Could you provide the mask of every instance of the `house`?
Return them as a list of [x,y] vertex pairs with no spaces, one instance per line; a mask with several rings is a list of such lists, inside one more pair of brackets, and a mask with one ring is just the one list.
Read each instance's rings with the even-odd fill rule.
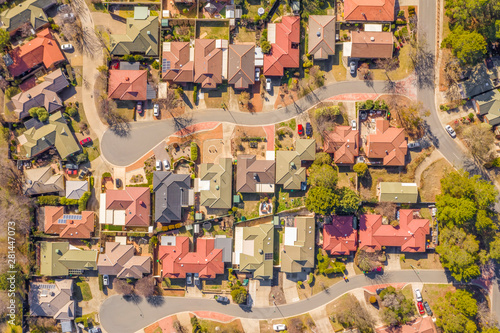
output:
[[310,15],[308,25],[309,25],[308,44],[308,52],[316,60],[321,60],[328,59],[329,56],[335,54],[335,39],[336,31],[335,16],[329,15]]
[[356,252],[357,248],[358,238],[357,231],[354,226],[355,221],[355,216],[336,216],[332,216],[332,223],[324,225],[323,230],[323,249],[333,255],[348,255],[352,252]]
[[110,54],[113,56],[121,56],[131,54],[140,54],[149,57],[157,57],[159,53],[158,47],[159,39],[159,16],[149,16],[147,8],[144,10],[145,7],[136,6],[134,9],[134,17],[130,17],[126,19],[126,34],[122,35],[114,34],[110,34]]
[[273,224],[261,224],[256,226],[246,227],[235,227],[235,240],[233,258],[233,264],[238,266],[240,272],[252,274],[254,279],[273,279],[273,264],[274,242],[274,228]]
[[475,111],[478,116],[482,117],[483,121],[491,125],[492,126],[496,126],[500,124],[500,92],[497,90],[493,90],[488,92],[481,94],[477,96],[472,99],[472,104]]
[[314,216],[295,216],[292,227],[287,225],[285,227],[283,242],[283,249],[281,253],[281,271],[288,274],[293,273],[299,273],[308,270],[313,269],[315,264],[315,238],[316,234],[315,229],[315,220]]
[[394,227],[380,215],[370,215],[364,214],[360,216],[359,239],[359,248],[368,252],[372,252],[381,250],[383,246],[388,247],[399,247],[401,252],[425,252],[426,248],[426,236],[430,233],[429,220],[416,218],[412,209],[401,209],[399,212],[399,225]]
[[343,165],[348,164],[356,164],[356,158],[359,154],[359,130],[353,130],[351,126],[336,126],[334,131],[326,132],[323,133],[324,143],[323,150],[328,153],[333,154],[334,163]]
[[151,270],[151,256],[135,256],[135,249],[133,245],[123,245],[117,242],[106,242],[105,247],[105,251],[99,255],[99,258],[97,264],[98,274],[103,275],[116,276],[117,278],[128,279],[139,279],[146,275],[150,274]]
[[315,158],[316,150],[315,139],[299,139],[295,143],[296,147],[295,151],[276,151],[276,184],[283,185],[283,189],[288,190],[305,190],[306,182],[306,168],[302,166],[302,161],[313,161]]
[[282,16],[282,23],[268,23],[268,40],[271,45],[271,49],[270,53],[264,55],[264,69],[263,74],[266,76],[284,76],[284,68],[298,68],[300,63],[299,49],[300,41],[300,16]]
[[382,118],[377,118],[376,123],[376,134],[368,134],[366,141],[366,155],[371,164],[382,164],[385,166],[404,166],[407,152],[407,142],[403,128],[391,128],[389,121]]
[[222,48],[227,45],[227,40],[201,39],[195,39],[195,45],[194,56],[195,60],[194,65],[195,69],[194,74],[194,82],[201,84],[201,88],[212,89],[216,88],[217,84],[221,84],[223,79],[222,75],[223,65],[223,53]]
[[418,188],[416,183],[387,182],[380,182],[379,202],[407,203],[417,203],[418,199]]
[[28,169],[24,171],[24,176],[25,180],[23,184],[23,191],[24,195],[28,196],[32,196],[52,193],[60,196],[64,195],[64,176],[61,174],[54,174],[54,170],[50,166],[32,169]]
[[174,221],[180,221],[182,218],[182,208],[194,205],[194,192],[191,188],[191,178],[189,174],[175,174],[169,171],[156,171],[153,175],[153,191],[155,195],[155,223],[170,223]]
[[71,180],[73,181],[66,181],[66,195],[65,195],[67,199],[75,199],[77,200],[81,198],[85,192],[89,191],[89,186],[88,181],[75,181]]
[[197,278],[215,278],[217,274],[224,274],[224,269],[225,265],[223,259],[223,249],[215,248],[215,238],[198,238],[196,241],[196,252],[190,252],[190,241],[189,237],[181,236],[162,236],[158,252],[158,259],[161,264],[162,276],[170,278],[186,278],[186,274],[197,274]]
[[255,83],[255,45],[245,44],[229,44],[229,55],[228,78],[228,83],[233,84],[235,89],[247,89],[251,85]]
[[96,270],[97,264],[96,266],[98,252],[94,250],[83,250],[75,247],[66,242],[51,242],[41,241],[39,246],[40,250],[40,274],[46,276],[56,276],[81,275],[88,271]]
[[109,70],[108,89],[108,98],[122,100],[144,101],[145,100],[151,99],[151,97],[148,98],[148,93],[147,70]]
[[362,23],[369,22],[393,22],[395,19],[395,0],[344,0],[344,20],[348,22],[358,22]]
[[81,151],[81,149],[73,134],[69,128],[67,122],[60,111],[59,111],[49,116],[48,122],[39,128],[33,127],[25,131],[22,135],[17,138],[23,149],[27,158],[31,158],[44,152],[53,147],[56,149],[62,160]]
[[191,48],[189,42],[163,42],[162,65],[162,79],[166,81],[170,81],[174,83],[184,83],[193,82],[194,78],[194,48]]
[[200,192],[200,205],[215,209],[230,209],[232,205],[232,162],[231,158],[220,158],[218,164],[212,163],[199,164],[199,177],[195,181],[195,192]]
[[29,110],[34,107],[44,107],[50,114],[64,107],[63,102],[59,95],[60,92],[70,85],[70,84],[65,75],[60,68],[47,75],[43,78],[43,82],[28,90],[20,93],[12,97],[10,102],[6,104],[7,107],[10,111],[15,113],[19,120],[29,116]]
[[236,189],[237,192],[248,193],[274,193],[275,189],[275,160],[257,160],[255,155],[247,155],[243,154],[238,156],[237,170]]
[[104,193],[101,193],[100,202],[100,212],[99,216],[100,220],[100,224],[106,224],[129,227],[149,227],[151,218],[150,203],[150,191],[149,187],[127,187],[122,190],[108,190]]
[[35,31],[49,26],[49,21],[45,12],[51,7],[55,5],[57,1],[51,0],[27,0],[20,3],[15,6],[4,11],[0,15],[0,27],[9,32],[12,37],[18,30],[28,23]]
[[73,298],[73,279],[56,279],[52,282],[30,282],[30,289],[28,295],[29,306],[30,312],[30,316],[45,317],[49,317],[61,321],[74,320],[76,316],[75,301]]
[[420,317],[404,325],[398,326],[393,326],[389,327],[385,326],[374,330],[378,333],[438,333],[434,323],[432,316],[423,316],[425,317]]
[[37,37],[20,46],[13,49],[6,58],[6,65],[10,74],[14,77],[18,77],[43,65],[47,70],[54,69],[55,66],[65,61],[65,58],[59,47],[59,46],[48,29],[44,29],[37,34]]
[[[488,95],[484,93],[492,91],[496,87],[498,87],[498,79],[495,74],[490,74],[485,64],[481,63],[472,68],[471,70],[465,73],[464,78],[467,78],[462,82],[458,83],[458,87],[460,95],[464,99],[472,98],[484,94],[481,99],[485,99]],[[495,67],[494,73],[498,71]]]
[[44,206],[44,232],[47,234],[55,234],[62,238],[85,239],[91,238],[94,229],[95,213],[92,211],[82,211],[81,214],[65,214],[64,210],[64,206]]
[[344,52],[343,56],[354,58],[369,59],[392,58],[394,46],[393,36],[391,32],[363,31],[351,31],[351,42],[344,43]]

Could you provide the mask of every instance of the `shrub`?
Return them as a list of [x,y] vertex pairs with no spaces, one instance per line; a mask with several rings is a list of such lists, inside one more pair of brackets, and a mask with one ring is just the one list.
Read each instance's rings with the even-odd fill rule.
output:
[[90,191],[86,191],[78,201],[79,209],[80,212],[83,211],[87,208],[87,203],[90,197],[91,193]]
[[94,178],[95,177],[91,176],[89,178],[90,187],[93,188],[94,186]]
[[82,153],[78,155],[77,155],[76,159],[76,163],[79,164],[86,163],[88,160],[88,154],[85,152]]
[[102,174],[102,178],[111,178],[111,174],[108,172],[106,172]]
[[270,53],[271,49],[271,45],[267,40],[262,42],[261,43],[261,48],[263,53],[266,54]]
[[394,25],[396,24],[391,24],[391,29],[394,30],[396,26]]
[[357,174],[359,177],[363,177],[366,175],[368,168],[367,164],[365,163],[356,163],[353,167],[353,169]]
[[49,205],[52,206],[56,206],[60,204],[60,197],[52,195],[48,195],[46,196],[39,196],[37,199],[37,204],[41,206]]
[[141,55],[134,55],[133,58],[135,61],[139,62],[144,60],[144,57]]
[[314,275],[311,271],[308,276],[307,284],[308,283],[310,286],[314,281]]
[[383,31],[386,32],[390,31],[389,30],[389,25],[384,25],[383,27]]
[[371,304],[373,304],[377,302],[377,300],[375,296],[371,296],[369,300]]
[[29,115],[34,118],[36,118],[40,121],[42,122],[46,121],[49,117],[49,113],[47,111],[44,107],[34,107],[30,109],[29,110]]
[[78,114],[78,110],[74,107],[67,106],[65,111],[70,117],[74,117]]
[[406,24],[406,21],[402,19],[397,19],[396,22],[397,25],[402,25]]
[[17,87],[11,86],[5,90],[5,97],[9,100],[11,100],[12,97],[20,93],[22,91]]
[[60,29],[59,25],[55,24],[51,24],[51,29],[55,31],[59,31]]
[[62,196],[59,200],[59,203],[62,205],[67,205],[65,206],[74,205],[78,204],[78,199],[70,199],[63,197]]
[[472,112],[468,114],[468,117],[471,122],[474,120],[474,112],[473,114]]
[[415,6],[409,6],[408,8],[408,12],[409,16],[414,16],[416,13]]
[[196,143],[195,142],[191,142],[191,159],[192,161],[196,161],[198,158],[198,147]]
[[238,304],[242,304],[246,302],[247,300],[247,290],[243,287],[237,287],[231,291],[231,295],[234,302]]
[[160,66],[158,61],[154,61],[151,65],[151,66],[153,69],[158,70]]
[[404,10],[401,10],[399,11],[397,16],[400,17],[404,17]]
[[102,291],[103,289],[103,277],[100,273],[98,276],[99,282],[99,290]]
[[297,281],[298,286],[302,287],[303,283],[303,282],[299,280],[298,283]]
[[196,102],[197,96],[197,89],[198,91],[197,85],[194,85],[193,90],[193,101]]
[[313,62],[311,61],[307,61],[303,63],[303,68],[306,69],[307,69],[313,66]]
[[167,288],[170,288],[171,286],[171,280],[167,277],[168,278],[164,278],[164,281]]

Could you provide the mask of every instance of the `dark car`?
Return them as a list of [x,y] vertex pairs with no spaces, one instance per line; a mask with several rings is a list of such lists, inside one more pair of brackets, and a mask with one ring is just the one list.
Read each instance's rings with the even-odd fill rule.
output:
[[78,168],[78,166],[74,164],[68,163],[65,165],[66,169],[75,170],[79,169]]
[[306,124],[306,134],[307,136],[311,136],[312,134],[312,126],[308,121]]
[[422,302],[418,302],[417,305],[419,312],[421,315],[425,314],[424,307]]
[[120,188],[122,185],[122,184],[121,180],[117,178],[115,181],[115,184],[116,188]]
[[83,146],[87,144],[92,142],[92,139],[89,137],[86,138],[80,141],[80,144]]
[[422,303],[424,304],[423,305],[428,315],[431,316],[433,315],[433,313],[427,301],[426,301]]
[[304,129],[302,124],[299,124],[298,127],[298,133],[299,135],[303,135],[304,133]]
[[87,168],[83,168],[80,172],[79,177],[77,177],[81,180],[86,176],[89,174],[89,170]]
[[230,302],[228,297],[224,296],[218,296],[216,299],[217,302],[224,304],[228,304]]
[[386,289],[384,288],[380,288],[376,289],[376,291],[377,295],[381,295],[379,294],[384,290]]
[[136,105],[136,108],[137,114],[138,112],[141,116],[143,112],[142,103],[143,105],[142,101],[138,101]]

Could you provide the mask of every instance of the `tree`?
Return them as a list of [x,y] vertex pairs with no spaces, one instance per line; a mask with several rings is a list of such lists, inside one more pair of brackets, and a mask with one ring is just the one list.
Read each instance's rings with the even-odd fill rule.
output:
[[165,96],[166,97],[155,99],[154,98],[153,103],[159,104],[161,110],[165,110],[170,111],[176,108],[179,102],[175,92],[173,89],[167,89]]
[[387,324],[392,326],[404,324],[408,322],[412,317],[414,313],[415,308],[412,300],[406,299],[404,295],[400,292],[396,292],[394,288],[389,289],[387,288],[381,295],[382,300],[382,304],[385,308],[382,313],[382,318]]
[[324,85],[324,78],[325,72],[321,70],[319,66],[315,65],[317,66],[312,66],[309,70],[309,79],[310,83],[316,87],[320,87]]
[[320,186],[330,188],[334,188],[338,180],[338,170],[330,165],[326,164],[322,165],[313,164],[309,169],[309,176],[307,179],[308,184],[312,186]]
[[66,107],[65,111],[69,116],[74,118],[78,113],[78,109],[74,107],[69,106],[67,107]]
[[139,295],[146,297],[150,297],[154,295],[155,289],[154,278],[151,276],[146,276],[136,281],[135,286],[135,292]]
[[378,59],[375,61],[377,65],[377,67],[382,69],[385,70],[387,78],[390,80],[388,73],[393,71],[397,69],[399,66],[399,60],[396,56],[391,58],[384,58]]
[[77,155],[76,159],[76,163],[79,164],[85,163],[88,162],[88,157],[87,153],[80,153],[82,154]]
[[482,35],[475,31],[468,31],[458,24],[452,31],[442,42],[442,46],[451,48],[453,53],[462,64],[475,65],[481,61],[487,52],[487,43]]
[[334,209],[338,204],[339,198],[337,194],[335,194],[333,190],[329,188],[321,186],[312,187],[308,192],[306,199],[306,208],[311,211],[317,214],[326,215],[332,213]]
[[29,110],[30,117],[37,118],[37,119],[42,122],[46,121],[49,117],[49,113],[47,111],[44,107],[34,107]]
[[497,236],[494,240],[495,241],[490,242],[489,247],[490,245],[489,253],[492,259],[494,259],[498,261],[500,261],[500,237]]
[[246,288],[242,287],[237,287],[239,288],[236,288],[231,291],[231,295],[234,302],[238,304],[242,304],[246,302],[247,300],[247,292]]
[[417,132],[421,130],[423,126],[423,119],[422,117],[430,115],[430,111],[424,108],[422,102],[414,102],[405,107],[397,108],[397,113],[399,117],[401,124],[407,132]]
[[134,287],[132,285],[121,279],[114,279],[113,283],[113,287],[116,291],[117,293],[125,295],[128,295],[132,293]]
[[462,133],[464,142],[465,142],[469,149],[469,151],[474,158],[483,163],[488,162],[491,158],[491,153],[494,146],[494,141],[495,137],[490,124],[484,123],[469,125]]
[[0,29],[0,52],[4,50],[6,46],[10,43],[10,33],[3,29]]
[[261,49],[264,54],[269,54],[271,51],[271,44],[266,40],[267,41],[262,41],[261,44]]
[[346,296],[339,299],[339,305],[335,309],[334,317],[338,323],[339,323],[345,328],[357,327],[363,333],[372,333],[374,330],[374,326],[375,322],[372,316],[368,312],[365,307],[360,304],[356,297],[348,293]]
[[336,211],[346,214],[354,214],[358,209],[361,203],[361,199],[356,192],[347,187],[342,187],[339,192],[340,200],[338,205]]
[[[5,92],[5,97],[9,100],[11,100],[12,97],[20,93],[22,91],[17,87],[12,86],[12,87],[7,88]],[[0,30],[2,30],[1,28]]]
[[316,153],[314,162],[312,163],[315,165],[321,165],[326,164],[330,165],[332,163],[332,159],[330,154],[325,152],[318,152],[320,153]]
[[364,177],[366,174],[368,170],[368,167],[366,163],[360,162],[358,163],[357,163],[353,166],[353,170],[357,173],[358,177]]
[[447,292],[444,298],[439,298],[436,306],[435,307],[436,325],[441,328],[445,332],[473,332],[478,331],[474,320],[478,310],[477,302],[473,297],[471,293],[465,290],[459,289],[454,292]]

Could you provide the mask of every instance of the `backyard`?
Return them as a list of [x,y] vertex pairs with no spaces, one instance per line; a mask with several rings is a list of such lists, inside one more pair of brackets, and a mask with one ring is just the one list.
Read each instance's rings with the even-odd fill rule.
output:
[[278,204],[277,213],[287,210],[304,206],[305,204],[305,191],[300,191],[288,192],[290,191],[282,192],[280,188],[278,199]]
[[74,281],[76,282],[76,286],[74,289],[74,296],[77,301],[89,301],[92,299],[92,295],[91,290],[89,284],[85,281],[83,281],[81,277],[79,277]]
[[248,29],[244,27],[240,27],[237,34],[236,33],[235,41],[241,43],[255,43],[256,39],[256,32]]
[[204,39],[229,39],[229,27],[228,22],[224,21],[203,21],[199,20],[201,21],[197,21],[196,28],[197,29],[196,34],[197,38]]

